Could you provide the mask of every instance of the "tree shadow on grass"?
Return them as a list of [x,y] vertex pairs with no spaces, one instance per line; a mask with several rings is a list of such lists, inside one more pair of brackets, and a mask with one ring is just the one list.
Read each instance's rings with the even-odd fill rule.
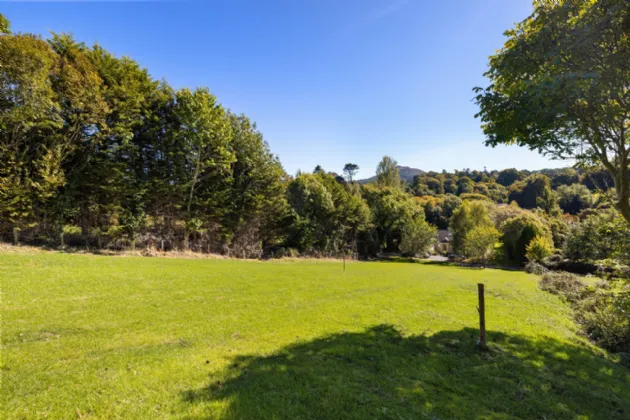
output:
[[237,357],[230,368],[205,388],[187,391],[182,396],[186,404],[206,404],[208,417],[217,417],[211,410],[212,403],[223,402],[229,407],[222,417],[230,419],[270,418],[277,419],[509,419],[513,418],[544,419],[574,419],[580,417],[591,419],[630,419],[630,370],[605,359],[589,348],[560,342],[550,338],[534,340],[520,336],[489,332],[490,350],[482,353],[475,348],[477,330],[444,331],[431,336],[403,336],[392,326],[380,325],[361,333],[336,334],[309,342],[294,344],[268,357]]

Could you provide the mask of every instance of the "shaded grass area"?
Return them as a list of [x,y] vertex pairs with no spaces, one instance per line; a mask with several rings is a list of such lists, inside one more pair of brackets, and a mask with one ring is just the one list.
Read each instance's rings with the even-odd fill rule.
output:
[[[2,288],[2,418],[403,418],[584,418],[621,419],[630,416],[630,372],[578,336],[567,307],[557,297],[538,291],[536,277],[524,273],[423,264],[349,263],[344,274],[341,262],[306,262],[161,259],[44,253],[38,254],[0,253],[0,280]],[[476,348],[476,282],[485,282],[490,353],[477,353]]]
[[186,401],[199,404],[210,404],[217,401],[229,401],[229,409],[224,417],[234,419],[250,418],[253,412],[265,418],[342,418],[355,419],[376,418],[399,419],[435,418],[458,419],[483,418],[487,419],[528,418],[570,419],[575,418],[627,419],[630,415],[628,396],[627,370],[598,358],[586,348],[566,344],[550,338],[533,339],[501,333],[489,333],[490,351],[480,352],[472,345],[479,332],[469,328],[456,331],[443,331],[431,336],[420,335],[405,337],[391,325],[379,325],[360,333],[336,334],[309,342],[289,346],[268,357],[238,356],[222,379],[216,380],[203,389],[185,391],[181,397]]

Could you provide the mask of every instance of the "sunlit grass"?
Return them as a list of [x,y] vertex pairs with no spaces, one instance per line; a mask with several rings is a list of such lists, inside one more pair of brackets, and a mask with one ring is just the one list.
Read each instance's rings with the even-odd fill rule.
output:
[[[537,290],[536,278],[521,272],[472,269],[413,263],[349,263],[344,274],[342,262],[306,262],[162,259],[57,254],[53,253],[27,255],[0,253],[0,278],[2,282],[2,405],[8,418],[337,418],[578,418],[622,419],[630,417],[630,371],[606,359],[604,354],[579,338],[567,307],[556,297]],[[486,283],[487,321],[492,350],[480,354],[475,348],[477,317],[477,282]]]

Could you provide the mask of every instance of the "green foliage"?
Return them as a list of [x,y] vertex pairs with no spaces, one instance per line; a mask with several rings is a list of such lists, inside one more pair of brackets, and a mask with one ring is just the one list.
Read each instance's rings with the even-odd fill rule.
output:
[[465,176],[458,178],[457,185],[457,195],[460,195],[468,193],[474,193],[474,183],[471,179],[466,176]]
[[415,176],[413,181],[412,188],[416,195],[420,196],[429,195],[440,195],[444,194],[444,187],[442,179],[433,177],[425,176]]
[[584,327],[590,338],[602,346],[612,351],[626,352],[630,351],[630,303],[630,283],[618,281],[611,284],[604,284],[591,290],[587,296],[576,304],[577,319]]
[[591,207],[593,200],[592,195],[586,186],[579,184],[575,184],[571,185],[560,185],[557,190],[558,204],[563,211],[570,214],[578,214],[583,210]]
[[556,209],[556,200],[554,192],[552,191],[549,178],[543,175],[536,174],[514,184],[510,188],[508,198],[510,202],[515,201],[521,208],[528,209],[540,208],[550,214],[554,213]]
[[37,219],[37,211],[64,181],[62,165],[70,147],[63,137],[54,134],[61,129],[60,104],[51,86],[50,79],[54,73],[59,61],[48,44],[35,36],[23,35],[3,36],[0,43],[0,56],[3,62],[0,75],[0,127],[2,134],[0,145],[0,219],[8,221],[13,227],[21,228]]
[[516,182],[522,179],[520,172],[514,168],[509,168],[511,169],[506,169],[499,172],[497,178],[497,183],[505,187],[509,187]]
[[456,195],[458,191],[457,182],[456,180],[450,178],[445,180],[443,184],[444,186],[444,190],[445,194],[449,194]]
[[418,255],[429,250],[435,242],[437,237],[437,229],[429,224],[422,218],[415,218],[403,226],[399,250],[404,254],[411,255]]
[[464,193],[459,196],[460,200],[467,201],[473,201],[477,200],[478,201],[482,201],[491,202],[492,200],[485,195],[474,193]]
[[83,229],[79,226],[71,225],[64,225],[62,230],[64,234],[75,235],[81,234]]
[[513,202],[509,205],[495,206],[490,208],[490,216],[495,224],[495,227],[501,231],[504,223],[508,220],[527,211],[522,209],[521,209],[516,202]]
[[624,221],[619,217],[612,213],[603,213],[590,216],[580,222],[572,225],[567,235],[563,250],[565,256],[574,261],[595,261],[613,258],[619,259],[623,264],[630,265],[629,251],[630,241],[630,229]]
[[520,263],[525,262],[527,248],[531,241],[536,237],[543,238],[544,241],[552,242],[552,234],[550,228],[538,217],[531,213],[526,212],[509,219],[502,224],[502,240],[507,254],[510,260]]
[[507,39],[503,48],[490,58],[489,69],[486,75],[490,80],[489,87],[475,89],[487,145],[516,144],[560,159],[571,158],[577,160],[579,165],[606,169],[613,179],[616,192],[615,206],[630,225],[630,180],[628,176],[630,143],[627,121],[630,104],[627,95],[627,87],[630,83],[630,37],[627,30],[629,12],[627,0],[579,0],[558,2],[536,2],[533,14],[506,32]]
[[416,200],[423,206],[426,219],[428,223],[435,226],[439,229],[447,229],[451,218],[455,210],[461,205],[462,201],[460,198],[454,195],[449,194],[442,196],[432,196],[416,197]]
[[540,284],[541,289],[563,297],[572,304],[576,319],[592,340],[601,346],[614,352],[625,352],[630,351],[630,310],[630,284],[624,281],[606,282],[600,282],[593,286],[585,286],[575,275],[564,272],[547,272],[542,277]]
[[477,201],[463,201],[461,205],[455,210],[450,221],[450,229],[453,233],[453,247],[455,252],[462,254],[466,254],[465,245],[465,240],[469,232],[479,227],[489,227],[493,225],[492,221],[489,216],[487,207],[483,202]]
[[489,256],[493,253],[495,243],[498,241],[500,234],[498,230],[492,225],[478,225],[467,233],[464,239],[464,250],[466,256],[481,260],[484,266]]
[[550,176],[551,180],[551,184],[552,188],[556,189],[562,186],[568,186],[576,184],[580,182],[580,176],[577,171],[573,168],[565,168],[558,171]]
[[10,27],[10,23],[6,17],[2,14],[0,14],[0,35],[10,35],[11,33]]
[[[287,191],[287,199],[295,213],[294,244],[302,250],[308,250],[315,246],[316,241],[322,241],[326,242],[329,240],[328,235],[332,234],[333,225],[330,224],[335,208],[331,192],[326,189],[321,180],[316,174],[300,174],[289,185]],[[323,244],[324,250],[327,244]]]
[[553,253],[554,249],[554,245],[552,240],[548,237],[542,236],[535,236],[529,243],[526,247],[526,253],[525,255],[528,261],[538,262],[542,261]]
[[[587,168],[584,174],[582,181],[583,184],[592,191],[608,191],[614,188],[614,180],[610,173],[606,169],[591,168]],[[616,190],[613,195],[616,196]]]
[[496,183],[487,183],[483,185],[486,187],[486,192],[485,194],[488,198],[496,203],[506,203],[508,199],[508,191],[505,187],[500,184]]
[[[355,250],[369,256],[383,251],[400,252],[404,238],[408,250],[427,228],[426,223],[445,229],[462,201],[482,200],[498,228],[509,213],[495,209],[491,202],[507,202],[507,189],[496,180],[508,185],[530,173],[526,171],[457,170],[452,173],[425,172],[398,166],[393,158],[385,156],[378,166],[376,188],[364,187],[353,181],[359,166],[349,162],[343,169],[346,180],[317,166],[315,173],[288,177],[253,122],[245,116],[228,112],[207,88],[173,90],[165,81],[156,81],[133,59],[116,57],[98,45],[88,46],[65,34],[53,34],[48,41],[29,34],[10,34],[6,20],[1,20],[0,112],[0,238],[35,242],[43,238],[50,244],[63,240],[63,226],[81,227],[81,238],[66,238],[72,244],[117,248],[134,245],[213,252],[242,257],[257,257],[290,247],[304,254],[337,255]],[[555,180],[573,182],[577,171],[541,170]],[[549,211],[545,197],[533,200]],[[415,175],[412,187],[400,181],[400,174],[408,181]],[[457,235],[460,244],[470,226]],[[556,233],[552,219],[548,219],[556,240]],[[424,197],[412,198],[407,191]]]
[[570,224],[561,216],[553,216],[545,215],[546,224],[548,225],[552,233],[553,244],[556,249],[562,249],[563,247],[570,228]]
[[358,236],[370,227],[370,210],[365,202],[360,196],[336,181],[335,177],[329,174],[317,173],[319,174],[299,174],[289,185],[287,189],[287,199],[293,210],[293,223],[290,228],[288,243],[303,252],[311,252],[319,250],[328,253],[345,253],[347,248],[356,249]]
[[402,181],[401,181],[396,161],[392,158],[388,156],[384,156],[382,160],[379,163],[376,172],[377,179],[376,181],[377,185],[381,187],[398,188],[402,188]]
[[421,226],[425,219],[423,208],[419,202],[398,188],[387,187],[383,188],[366,186],[364,191],[367,202],[371,210],[372,216],[372,223],[374,227],[373,239],[377,249],[389,252],[399,252],[404,230],[407,226],[413,226],[412,233],[416,230],[416,226]]
[[[56,34],[47,42],[31,35],[3,36],[0,48],[4,63],[0,71],[0,127],[4,135],[0,145],[0,235],[28,229],[31,237],[62,233],[61,225],[78,225],[101,246],[107,246],[105,239],[119,240],[123,234],[132,246],[142,232],[152,231],[146,238],[162,237],[169,248],[188,247],[191,238],[197,250],[229,251],[246,247],[248,255],[260,255],[261,247],[272,247],[284,240],[283,225],[288,212],[285,198],[286,176],[277,158],[271,154],[261,135],[247,118],[228,113],[205,88],[175,92],[164,82],[155,81],[132,59],[115,57],[97,45],[90,48],[68,36]],[[200,221],[201,227],[192,229]]]

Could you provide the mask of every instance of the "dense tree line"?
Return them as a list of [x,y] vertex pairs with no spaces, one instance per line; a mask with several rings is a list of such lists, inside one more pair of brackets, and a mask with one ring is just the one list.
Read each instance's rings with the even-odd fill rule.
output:
[[419,198],[423,204],[429,221],[441,228],[447,228],[452,212],[449,205],[443,206],[445,200],[452,203],[457,197],[461,200],[486,200],[499,204],[517,203],[520,208],[533,210],[539,208],[550,214],[558,214],[565,213],[578,215],[585,211],[614,207],[615,190],[612,178],[606,170],[564,168],[535,171],[521,170],[511,168],[499,171],[458,170],[451,172],[430,172],[416,176],[407,189]]
[[166,82],[156,81],[132,59],[115,57],[97,45],[90,48],[67,35],[54,35],[48,41],[29,34],[9,34],[7,28],[0,42],[2,65],[0,72],[0,127],[2,134],[0,145],[0,210],[3,234],[18,240],[52,242],[63,245],[68,239],[80,237],[90,246],[134,246],[138,240],[160,246],[215,250],[224,247],[246,253],[253,246],[266,246],[279,240],[279,227],[286,212],[286,203],[283,199],[286,176],[277,158],[272,155],[261,134],[247,117],[227,111],[206,88],[173,90]]
[[529,240],[518,242],[505,233],[508,220],[529,210],[548,226],[556,248],[561,248],[560,237],[569,228],[559,222],[561,213],[584,216],[610,206],[606,195],[613,181],[607,171],[589,171],[567,168],[533,172],[508,169],[502,171],[472,170],[429,172],[415,177],[411,185],[400,178],[396,161],[386,155],[378,165],[374,184],[360,185],[355,179],[359,166],[350,162],[342,168],[343,176],[316,166],[312,173],[287,174],[252,121],[223,107],[207,88],[175,90],[164,81],[155,80],[132,59],[115,57],[98,45],[89,47],[65,34],[54,34],[48,41],[31,34],[12,34],[7,20],[2,19],[0,50],[0,234],[6,239],[18,242],[63,246],[67,244],[99,248],[128,248],[187,249],[245,257],[294,254],[340,255],[354,252],[368,257],[383,252],[417,254],[429,249],[438,229],[453,229],[457,254],[489,256],[494,241],[502,238],[509,257],[523,262]]
[[7,20],[2,16],[0,33],[0,234],[11,241],[59,246],[78,245],[94,248],[128,248],[187,249],[246,257],[293,253],[332,255],[350,253],[375,254],[381,251],[415,253],[428,249],[436,233],[426,222],[423,208],[404,191],[394,160],[386,156],[378,167],[378,185],[363,187],[353,181],[359,166],[349,163],[343,169],[345,178],[317,167],[313,172],[288,176],[251,120],[224,108],[207,88],[175,90],[164,81],[155,80],[131,58],[117,58],[98,45],[89,47],[66,34],[55,34],[48,40],[29,34],[12,34]]

